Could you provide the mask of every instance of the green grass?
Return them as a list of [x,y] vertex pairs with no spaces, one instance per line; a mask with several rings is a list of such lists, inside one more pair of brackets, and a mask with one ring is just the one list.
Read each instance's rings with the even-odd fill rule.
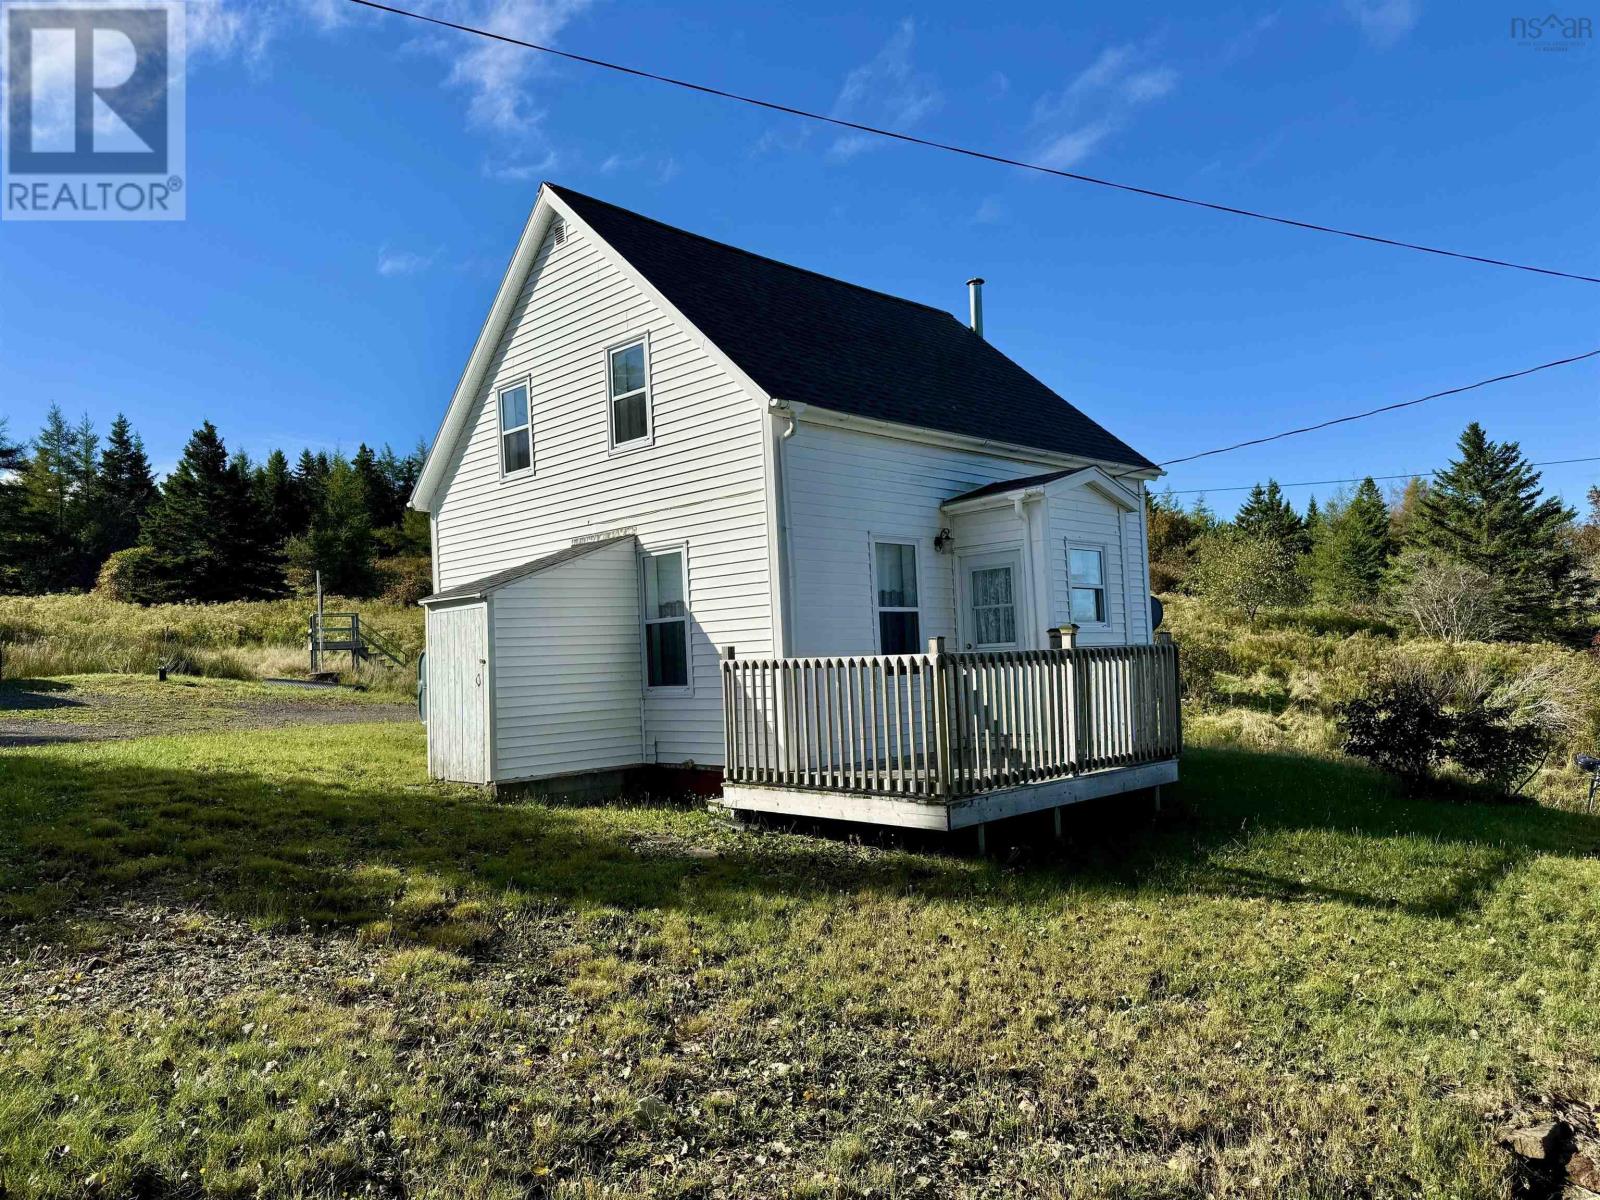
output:
[[[40,678],[94,673],[153,674],[162,663],[185,675],[242,680],[275,676],[304,676],[308,670],[307,623],[313,603],[309,598],[214,604],[135,605],[84,594],[0,597],[0,674],[7,678]],[[377,601],[328,598],[326,611],[358,611],[364,622],[413,661],[424,640],[422,610],[417,606],[396,606]],[[346,680],[399,696],[411,692],[415,676],[414,666],[395,667],[375,659],[347,675]],[[348,661],[347,656],[333,655],[337,667]]]
[[1185,759],[1180,807],[1155,823],[1126,801],[1075,814],[1071,852],[1051,853],[1037,826],[1018,826],[1012,863],[794,834],[738,831],[710,814],[665,806],[508,803],[423,780],[420,729],[394,724],[198,735],[0,752],[0,913],[11,931],[0,969],[0,1195],[923,1196],[1506,1196],[1510,1170],[1484,1115],[1553,1091],[1595,1100],[1600,1026],[1600,819],[1546,809],[1462,806],[1404,799],[1370,771],[1319,759],[1202,748]]
[[165,683],[152,676],[102,674],[0,681],[0,734],[9,729],[21,732],[47,728],[68,733],[91,733],[107,736],[128,736],[195,731],[229,725],[290,723],[335,710],[369,711],[375,704],[393,704],[394,696],[346,689],[292,688],[258,682],[172,676]]

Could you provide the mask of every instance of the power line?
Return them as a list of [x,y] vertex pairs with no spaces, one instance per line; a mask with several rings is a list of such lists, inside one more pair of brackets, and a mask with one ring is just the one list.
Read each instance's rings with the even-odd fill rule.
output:
[[1001,165],[1010,166],[1117,191],[1304,230],[1482,264],[1591,283],[1600,283],[1599,277],[1461,252],[1299,220],[1083,174],[858,122],[564,50],[370,0],[348,0],[356,5],[547,54],[563,59],[771,111]]
[[[1370,477],[1375,482],[1421,478],[1439,474],[1443,467],[1431,470],[1393,475],[1367,476],[1353,478],[1279,483],[1279,488],[1307,487],[1359,483]],[[1159,494],[1186,495],[1249,491],[1260,484],[1232,485],[1221,487],[1164,490]],[[1550,460],[1526,464],[1535,467],[1600,462],[1600,456]]]
[[1361,412],[1335,418],[1314,424],[1160,462],[1159,466],[1166,467],[1268,443],[1397,410],[1421,404],[1432,400],[1462,393],[1533,374],[1538,372],[1600,356],[1600,348],[1584,353],[1422,396],[1414,399],[1381,406]]

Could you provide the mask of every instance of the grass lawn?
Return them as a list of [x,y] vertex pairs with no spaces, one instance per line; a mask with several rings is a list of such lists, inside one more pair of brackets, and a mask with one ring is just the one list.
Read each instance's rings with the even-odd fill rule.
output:
[[1026,850],[1009,862],[741,829],[680,807],[508,804],[424,780],[422,730],[399,723],[196,734],[0,751],[0,1196],[958,1196],[1508,1196],[1512,1169],[1491,1135],[1498,1112],[1600,1093],[1600,819],[1537,808],[1466,807],[1403,799],[1367,770],[1316,760],[1202,748],[1186,756],[1180,806],[1157,823],[1111,806],[1078,816],[1069,853]]
[[415,710],[392,695],[351,690],[285,686],[250,681],[174,676],[162,683],[153,673],[78,675],[49,678],[0,681],[0,745],[44,739],[74,740],[184,732],[229,727],[270,726],[312,721],[365,720],[406,717],[414,720]]

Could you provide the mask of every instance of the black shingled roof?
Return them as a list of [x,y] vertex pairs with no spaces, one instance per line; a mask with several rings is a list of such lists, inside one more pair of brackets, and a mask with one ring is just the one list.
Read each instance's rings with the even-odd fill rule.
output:
[[946,311],[854,285],[729,246],[555,185],[547,185],[770,396],[834,411],[1137,467],[1155,465],[1071,405]]
[[537,559],[513,566],[469,582],[433,594],[422,599],[423,604],[447,600],[478,597],[505,584],[557,566],[602,548],[624,541],[632,541],[634,534],[625,534],[576,544]]

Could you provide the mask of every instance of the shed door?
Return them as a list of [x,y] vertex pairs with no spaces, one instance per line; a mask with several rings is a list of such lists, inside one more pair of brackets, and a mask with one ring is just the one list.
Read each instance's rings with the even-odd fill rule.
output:
[[487,605],[479,604],[429,609],[427,616],[427,728],[430,777],[477,784],[489,782],[487,722],[488,714]]

